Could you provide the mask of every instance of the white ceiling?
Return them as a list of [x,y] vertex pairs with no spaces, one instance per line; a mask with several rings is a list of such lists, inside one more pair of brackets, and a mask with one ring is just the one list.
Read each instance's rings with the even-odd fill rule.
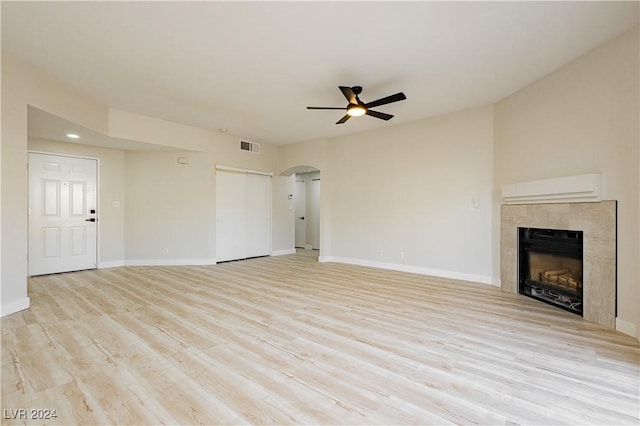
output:
[[[225,128],[231,133],[257,142],[282,144],[373,129],[496,102],[638,23],[638,2],[194,2],[2,2],[2,47],[52,74],[110,107],[213,130]],[[342,111],[307,111],[306,106],[346,106],[346,101],[336,86],[363,85],[362,101],[366,102],[403,90],[408,100],[376,108],[396,116],[389,123],[367,116],[352,119],[343,125],[333,124],[343,115]]]

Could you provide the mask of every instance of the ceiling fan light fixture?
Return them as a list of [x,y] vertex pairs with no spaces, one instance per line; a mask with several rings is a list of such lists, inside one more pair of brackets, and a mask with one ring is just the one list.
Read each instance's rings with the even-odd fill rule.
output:
[[365,114],[367,110],[364,106],[360,105],[351,104],[347,109],[347,114],[354,117],[359,116],[361,116]]

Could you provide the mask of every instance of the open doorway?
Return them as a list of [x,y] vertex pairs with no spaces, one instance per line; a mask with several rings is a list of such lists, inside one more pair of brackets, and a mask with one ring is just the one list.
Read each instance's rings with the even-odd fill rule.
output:
[[320,250],[320,194],[321,180],[319,171],[310,171],[312,172],[295,173],[295,191],[294,195],[295,205],[295,247],[309,250]]
[[293,239],[294,246],[299,253],[304,252],[322,258],[324,236],[323,223],[321,216],[321,202],[322,198],[321,191],[321,169],[310,165],[298,165],[285,170],[279,175],[292,178],[290,194],[289,199],[293,201],[289,206],[289,210],[294,210],[291,216],[293,222],[290,229],[294,232]]

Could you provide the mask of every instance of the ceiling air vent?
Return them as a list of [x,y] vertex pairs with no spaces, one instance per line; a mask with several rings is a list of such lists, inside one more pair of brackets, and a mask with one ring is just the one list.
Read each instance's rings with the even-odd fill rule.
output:
[[250,142],[241,140],[240,143],[240,148],[241,150],[250,152],[258,154],[260,153],[260,144],[254,142]]

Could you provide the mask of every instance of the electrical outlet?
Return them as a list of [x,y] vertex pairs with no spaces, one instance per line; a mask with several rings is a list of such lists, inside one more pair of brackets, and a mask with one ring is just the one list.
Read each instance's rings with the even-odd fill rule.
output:
[[404,259],[404,252],[402,251],[401,250],[399,254],[401,259]]
[[164,253],[165,255],[169,254],[169,250],[168,248],[164,248]]
[[379,249],[378,251],[378,255],[381,256],[383,256],[383,249]]

